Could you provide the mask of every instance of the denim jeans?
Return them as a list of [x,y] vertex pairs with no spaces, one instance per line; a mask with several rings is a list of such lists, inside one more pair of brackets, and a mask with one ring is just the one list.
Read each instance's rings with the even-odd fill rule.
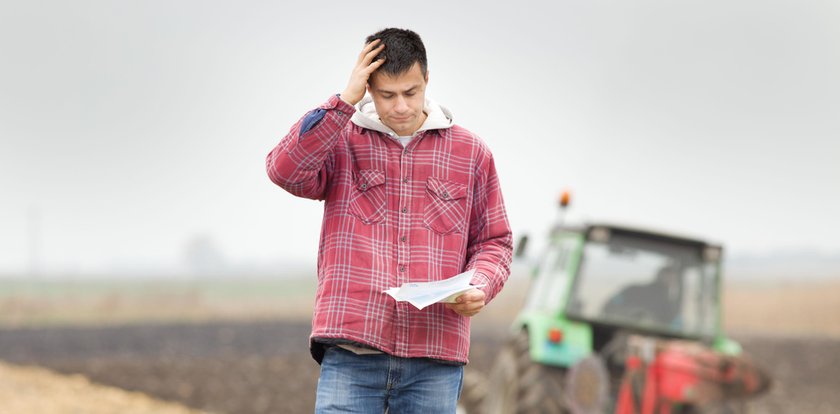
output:
[[463,381],[463,366],[443,364],[422,358],[398,358],[386,354],[358,355],[339,347],[328,347],[322,362],[316,397],[316,414],[341,413],[388,413],[392,414],[431,413],[455,413]]

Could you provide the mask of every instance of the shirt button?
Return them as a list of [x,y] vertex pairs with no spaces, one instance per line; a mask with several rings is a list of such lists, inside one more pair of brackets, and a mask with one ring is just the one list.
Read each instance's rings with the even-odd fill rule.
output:
[[403,207],[402,209],[402,213],[407,213],[407,207]]
[[447,192],[445,190],[442,194],[442,198],[444,199],[448,199],[449,196]]
[[406,236],[403,236],[400,238],[401,242],[406,242],[407,239]]
[[340,110],[338,110],[336,111],[338,115],[343,115],[343,112]]
[[364,190],[366,189],[367,185],[367,183],[362,183],[361,185],[361,189]]
[[399,267],[399,271],[401,272],[405,272],[405,265],[400,265]]
[[409,179],[408,177],[404,177],[403,180],[404,183],[406,183],[410,180]]

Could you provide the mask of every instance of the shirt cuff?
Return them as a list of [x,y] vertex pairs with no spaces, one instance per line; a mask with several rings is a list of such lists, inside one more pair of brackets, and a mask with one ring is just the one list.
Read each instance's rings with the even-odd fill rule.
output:
[[320,108],[330,110],[334,109],[344,113],[351,114],[356,111],[355,107],[344,101],[340,98],[340,94],[336,94],[331,96],[325,103],[320,106]]
[[477,271],[473,276],[470,282],[471,285],[475,286],[479,286],[484,285],[484,286],[477,289],[484,291],[485,295],[488,295],[490,286],[489,285],[490,279],[482,273]]

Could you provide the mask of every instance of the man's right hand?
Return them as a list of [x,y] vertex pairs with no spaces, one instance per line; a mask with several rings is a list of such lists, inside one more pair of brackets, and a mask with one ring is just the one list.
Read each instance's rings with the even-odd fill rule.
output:
[[381,39],[376,39],[365,45],[361,52],[352,73],[346,89],[340,94],[340,98],[349,104],[354,105],[360,101],[364,96],[370,75],[384,63],[385,57],[375,61],[373,60],[384,48],[384,44],[379,44]]

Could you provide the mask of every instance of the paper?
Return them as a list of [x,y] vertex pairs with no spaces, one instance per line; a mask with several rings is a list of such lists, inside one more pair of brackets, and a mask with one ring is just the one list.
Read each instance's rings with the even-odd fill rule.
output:
[[461,294],[474,288],[484,287],[484,285],[472,286],[470,282],[476,270],[472,269],[444,280],[432,282],[413,282],[405,283],[400,287],[396,287],[383,291],[398,301],[407,301],[420,310],[434,303],[454,303],[455,299]]

